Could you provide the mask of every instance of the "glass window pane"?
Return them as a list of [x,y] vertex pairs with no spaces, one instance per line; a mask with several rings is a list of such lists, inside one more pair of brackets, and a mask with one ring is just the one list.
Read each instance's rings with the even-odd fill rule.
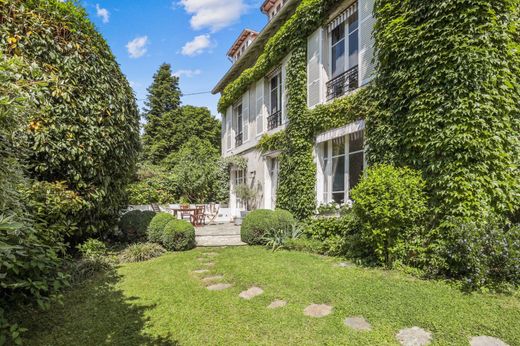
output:
[[357,132],[349,134],[349,152],[353,152],[363,150],[364,135],[364,131],[357,131]]
[[341,156],[332,159],[332,192],[345,192],[345,156]]
[[343,40],[332,47],[332,64],[331,68],[332,76],[333,78],[339,75],[344,72],[345,68],[345,41]]
[[358,35],[359,31],[355,31],[355,32],[349,35],[349,68],[352,68],[358,65],[358,55],[359,57],[358,50]]
[[332,156],[344,155],[345,153],[345,137],[338,137],[340,138],[333,139],[332,142]]
[[348,29],[349,33],[351,33],[358,28],[358,11],[356,10],[348,19]]
[[271,114],[276,112],[278,109],[278,95],[276,89],[271,91]]
[[345,34],[344,23],[342,23],[334,29],[331,33],[332,45],[336,44],[338,42],[344,38]]
[[363,159],[364,153],[362,152],[357,152],[359,153],[351,154],[349,156],[349,189],[353,188],[358,184],[362,174],[363,168]]

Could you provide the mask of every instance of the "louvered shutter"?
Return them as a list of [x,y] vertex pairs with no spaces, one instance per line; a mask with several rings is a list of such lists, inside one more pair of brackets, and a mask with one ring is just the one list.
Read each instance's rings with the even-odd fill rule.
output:
[[264,127],[263,123],[264,115],[264,80],[262,77],[256,84],[256,134],[257,136],[262,133],[263,133]]
[[290,56],[289,55],[288,59],[283,62],[280,74],[281,78],[281,87],[282,91],[281,95],[282,109],[282,123],[286,123],[288,118],[287,109],[287,101],[288,101],[286,89],[286,72],[288,61],[290,60]]
[[256,84],[252,84],[249,91],[249,117],[248,122],[249,126],[249,133],[248,137],[250,138],[254,138],[255,134],[256,122],[256,117],[257,113],[256,108]]
[[359,71],[360,85],[363,85],[367,83],[374,77],[375,69],[372,61],[374,53],[374,47],[373,28],[375,23],[375,19],[373,16],[374,0],[359,0],[359,16],[360,20],[359,33],[360,37],[359,38]]
[[226,115],[227,131],[226,129],[227,139],[227,150],[230,150],[232,147],[232,108],[230,105],[227,110]]
[[243,128],[242,129],[243,143],[247,142],[248,138],[249,124],[249,90],[247,90],[242,99],[242,124]]
[[307,94],[308,106],[309,108],[313,107],[321,102],[321,32],[321,28],[310,34],[312,35],[308,38],[307,47]]

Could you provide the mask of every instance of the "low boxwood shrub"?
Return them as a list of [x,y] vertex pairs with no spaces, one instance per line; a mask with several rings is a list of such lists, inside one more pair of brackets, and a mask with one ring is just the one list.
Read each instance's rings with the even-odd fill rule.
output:
[[146,232],[149,225],[151,221],[154,217],[156,213],[152,211],[146,211],[135,210],[125,213],[121,218],[119,224],[119,228],[123,234],[124,239],[130,242],[142,240],[146,237]]
[[246,243],[252,245],[261,245],[265,244],[265,235],[272,230],[290,230],[291,228],[296,222],[291,213],[285,210],[278,210],[258,209],[248,213],[244,219],[241,226],[241,240]]
[[165,253],[166,251],[161,245],[154,243],[137,243],[128,246],[120,255],[120,261],[124,263],[145,261],[153,258],[158,257]]
[[195,230],[192,224],[184,220],[174,219],[167,223],[162,233],[161,238],[161,243],[165,249],[172,251],[182,251],[191,249],[195,247]]
[[161,243],[161,238],[165,227],[170,221],[175,220],[174,216],[168,213],[160,212],[155,215],[152,219],[148,226],[146,233],[147,233],[147,238],[149,242],[157,243]]
[[367,169],[366,173],[359,183],[351,192],[351,196],[354,200],[353,211],[362,224],[361,238],[367,250],[375,256],[379,263],[389,265],[395,260],[397,250],[404,241],[408,230],[423,225],[427,208],[427,197],[424,191],[425,183],[420,173],[409,168],[399,168],[389,165],[376,165]]

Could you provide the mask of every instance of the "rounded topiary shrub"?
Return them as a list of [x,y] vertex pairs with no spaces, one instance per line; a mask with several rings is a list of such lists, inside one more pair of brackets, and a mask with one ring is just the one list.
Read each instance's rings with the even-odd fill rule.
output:
[[192,224],[184,220],[174,219],[167,223],[162,233],[161,238],[161,243],[165,249],[172,251],[180,251],[187,250],[191,249],[195,247],[195,230]]
[[[424,219],[427,208],[427,197],[424,191],[425,183],[419,172],[408,168],[399,168],[389,165],[377,165],[367,169],[366,173],[359,183],[351,192],[351,196],[354,201],[353,211],[362,224],[361,236],[367,248],[379,262],[389,265],[393,260],[395,251],[401,247],[407,233],[424,225]],[[418,232],[411,232],[419,236]]]
[[247,214],[242,223],[241,228],[241,240],[246,243],[252,245],[259,245],[264,244],[264,236],[269,230],[274,229],[278,230],[290,228],[296,221],[290,212],[283,210],[276,210],[276,211],[264,209],[258,209]]
[[126,213],[121,217],[119,224],[119,228],[123,234],[124,239],[131,242],[141,240],[145,238],[147,229],[151,221],[154,217],[156,213],[152,211],[146,211],[134,210]]
[[168,213],[160,212],[155,215],[149,224],[146,232],[148,241],[155,243],[161,243],[161,238],[165,227],[170,221],[175,220],[174,216]]

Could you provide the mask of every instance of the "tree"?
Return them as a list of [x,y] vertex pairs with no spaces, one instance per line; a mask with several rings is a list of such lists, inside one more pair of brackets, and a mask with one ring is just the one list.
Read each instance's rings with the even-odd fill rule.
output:
[[[89,233],[109,231],[116,222],[119,211],[126,201],[126,186],[133,176],[139,147],[139,115],[134,95],[127,80],[121,71],[108,45],[89,20],[85,10],[71,2],[61,2],[57,0],[13,0],[0,3],[0,16],[3,20],[0,29],[0,44],[7,57],[17,56],[23,58],[27,63],[39,67],[43,75],[36,77],[36,82],[43,80],[48,84],[35,96],[37,112],[31,112],[25,121],[18,123],[20,132],[26,136],[29,149],[23,162],[31,179],[39,182],[64,186],[68,192],[62,195],[74,195],[81,199],[83,207],[68,220],[78,225],[77,237]],[[20,70],[21,79],[32,75],[32,70],[27,68]],[[68,210],[67,201],[62,200],[63,208]]]
[[193,136],[191,139],[182,145],[178,152],[171,153],[165,161],[165,165],[177,181],[177,186],[179,190],[180,196],[188,198],[192,202],[198,203],[223,200],[228,197],[222,191],[221,186],[227,186],[227,166],[221,162],[219,151],[209,141]]
[[165,155],[158,154],[155,149],[160,142],[164,139],[161,135],[161,131],[164,127],[163,121],[166,114],[171,114],[180,107],[181,101],[180,102],[181,93],[179,87],[179,78],[172,75],[171,65],[165,63],[160,66],[158,70],[154,75],[152,85],[147,89],[148,93],[147,101],[145,103],[144,117],[146,121],[144,128],[144,133],[143,140],[145,157],[154,161],[160,160]]
[[179,150],[192,137],[197,137],[202,140],[206,140],[215,148],[220,148],[220,139],[221,125],[220,121],[212,116],[207,108],[203,107],[197,107],[188,105],[167,113],[160,119],[160,126],[157,130],[157,133],[153,142],[148,149],[149,159],[155,163],[159,163],[170,154]]

